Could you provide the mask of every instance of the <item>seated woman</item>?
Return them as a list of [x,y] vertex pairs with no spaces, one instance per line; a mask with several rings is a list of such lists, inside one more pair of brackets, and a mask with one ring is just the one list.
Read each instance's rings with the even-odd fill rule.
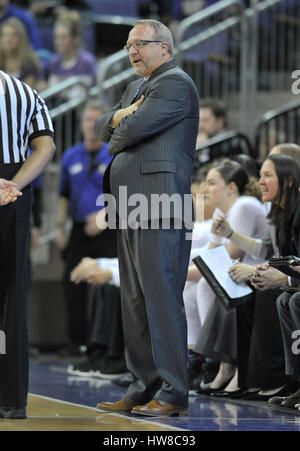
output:
[[39,81],[41,77],[42,67],[39,59],[30,45],[26,29],[20,20],[12,17],[6,20],[2,25],[0,29],[0,66],[2,70],[12,76],[13,76],[26,83],[31,87],[36,89]]
[[[285,373],[284,354],[283,343],[278,314],[276,307],[276,300],[281,293],[280,286],[288,284],[288,277],[276,269],[264,265],[256,266],[254,271],[248,271],[241,278],[251,275],[250,280],[256,290],[252,300],[244,306],[238,307],[238,356],[239,380],[241,385],[253,389],[256,393],[247,395],[247,399],[266,400],[275,395],[289,394],[294,387]],[[299,194],[300,169],[294,158],[284,155],[268,155],[261,169],[259,182],[263,201],[272,203],[268,217],[269,223],[263,239],[256,239],[250,238],[239,232],[224,219],[221,221],[215,220],[212,227],[213,232],[219,236],[228,237],[232,243],[252,255],[265,260],[271,256],[290,255],[300,255],[299,216],[300,203]],[[234,270],[231,276],[236,279]]]
[[[45,87],[50,87],[72,76],[79,76],[88,89],[96,83],[96,61],[94,55],[87,51],[81,48],[82,40],[82,25],[80,15],[75,11],[68,11],[59,16],[55,23],[54,30],[54,45],[56,53],[52,57],[46,66],[45,71],[45,76],[47,83]],[[65,91],[63,97],[59,100],[64,100],[74,98],[79,95],[85,95],[85,88],[79,84]]]
[[[237,162],[226,160],[215,165],[208,173],[206,180],[205,196],[216,209],[214,215],[225,214],[230,224],[248,236],[262,237],[266,226],[266,211],[259,199],[259,188],[255,179],[249,177],[244,168]],[[201,278],[198,284],[196,303],[200,316],[201,330],[198,324],[197,330],[194,330],[194,337],[199,338],[195,350],[201,354],[222,362],[215,380],[211,383],[210,390],[215,390],[224,388],[233,376],[235,372],[234,362],[236,357],[235,344],[235,312],[227,313],[217,299],[205,278]],[[221,240],[216,236],[211,235],[209,249],[224,244],[232,260],[238,259],[247,264],[254,264],[259,262],[241,249],[228,241]],[[226,320],[228,334],[219,348],[219,334]],[[188,315],[188,330],[194,326],[196,320]],[[198,278],[202,277],[198,270]]]

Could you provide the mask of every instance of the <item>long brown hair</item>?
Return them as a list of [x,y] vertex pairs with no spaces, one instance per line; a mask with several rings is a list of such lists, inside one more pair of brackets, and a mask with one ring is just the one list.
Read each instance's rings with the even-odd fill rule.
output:
[[256,198],[261,201],[261,194],[258,182],[254,177],[249,177],[248,173],[240,163],[227,159],[226,159],[218,163],[213,168],[218,171],[226,183],[234,182],[237,187],[239,195],[245,195],[252,196]]
[[289,224],[299,201],[300,166],[298,164],[295,159],[287,155],[279,154],[273,154],[268,156],[266,160],[272,161],[274,165],[279,184],[278,200],[274,203],[272,205],[269,215],[269,217],[274,225],[278,225],[281,223]]
[[6,58],[5,53],[1,44],[1,39],[2,31],[5,27],[9,27],[13,28],[17,35],[19,40],[19,43],[16,52],[16,57],[20,62],[20,69],[30,69],[33,65],[37,72],[41,72],[42,69],[40,61],[36,55],[30,44],[26,28],[20,20],[14,17],[11,17],[2,24],[0,28],[0,69],[6,71]]

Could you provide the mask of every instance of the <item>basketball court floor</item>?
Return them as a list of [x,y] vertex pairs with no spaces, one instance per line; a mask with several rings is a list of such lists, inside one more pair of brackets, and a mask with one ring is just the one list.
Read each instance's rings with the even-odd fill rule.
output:
[[68,363],[57,360],[46,360],[30,361],[30,392],[26,420],[0,420],[0,431],[138,431],[178,431],[178,433],[204,431],[300,431],[300,411],[271,406],[264,402],[252,402],[240,400],[223,400],[201,395],[190,396],[189,417],[178,417],[156,418],[134,416],[130,414],[114,414],[102,412],[94,408],[99,401],[114,401],[119,399],[124,395],[126,388],[120,387],[109,380],[99,379],[91,377],[86,378],[68,375],[66,370]]

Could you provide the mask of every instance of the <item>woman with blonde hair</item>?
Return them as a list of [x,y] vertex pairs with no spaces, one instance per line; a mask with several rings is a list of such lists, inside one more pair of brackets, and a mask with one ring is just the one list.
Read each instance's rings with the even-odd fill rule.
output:
[[41,75],[42,67],[39,59],[32,48],[30,44],[26,29],[20,20],[13,17],[8,19],[1,25],[0,32],[0,69],[28,84],[32,88],[36,88],[36,87]]
[[[81,18],[77,11],[70,10],[59,15],[54,26],[54,41],[55,53],[49,61],[45,69],[45,76],[49,87],[53,86],[62,81],[72,76],[78,76],[88,89],[96,83],[96,60],[93,54],[82,48],[82,38],[83,30]],[[82,95],[86,96],[86,90],[80,83],[68,89],[62,94],[63,100],[68,100]]]

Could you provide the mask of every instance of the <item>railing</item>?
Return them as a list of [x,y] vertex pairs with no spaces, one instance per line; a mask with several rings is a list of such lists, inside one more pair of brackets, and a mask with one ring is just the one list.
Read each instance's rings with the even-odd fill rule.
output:
[[180,23],[177,34],[177,61],[189,75],[193,78],[199,91],[200,97],[220,97],[225,100],[228,99],[230,93],[239,89],[240,66],[239,58],[241,37],[241,26],[244,9],[241,1],[231,0],[223,0],[203,10],[184,20]]
[[86,101],[89,96],[89,88],[80,76],[72,76],[66,80],[41,92],[41,96],[46,102],[50,112],[55,132],[57,151],[55,157],[55,161],[60,161],[61,154],[66,149],[70,147],[80,140],[81,136],[79,124],[82,106]]
[[299,50],[300,20],[299,22],[300,6],[298,0],[292,0],[288,2],[281,0],[264,0],[255,4],[255,8],[250,8],[245,11],[244,31],[241,55],[241,115],[240,130],[247,132],[253,141],[255,136],[255,121],[257,117],[257,96],[260,91],[281,90],[289,90],[291,72],[295,69],[295,56]]
[[257,127],[256,138],[256,147],[261,158],[265,158],[274,145],[286,142],[296,143],[300,145],[300,99],[294,100],[296,101],[291,102],[284,106],[268,112],[264,114]]
[[255,158],[254,150],[249,139],[247,135],[244,134],[237,131],[229,131],[218,134],[219,135],[209,139],[197,146],[196,151],[194,168],[197,169],[201,167],[216,158],[221,158],[229,157],[233,155],[244,154]]

